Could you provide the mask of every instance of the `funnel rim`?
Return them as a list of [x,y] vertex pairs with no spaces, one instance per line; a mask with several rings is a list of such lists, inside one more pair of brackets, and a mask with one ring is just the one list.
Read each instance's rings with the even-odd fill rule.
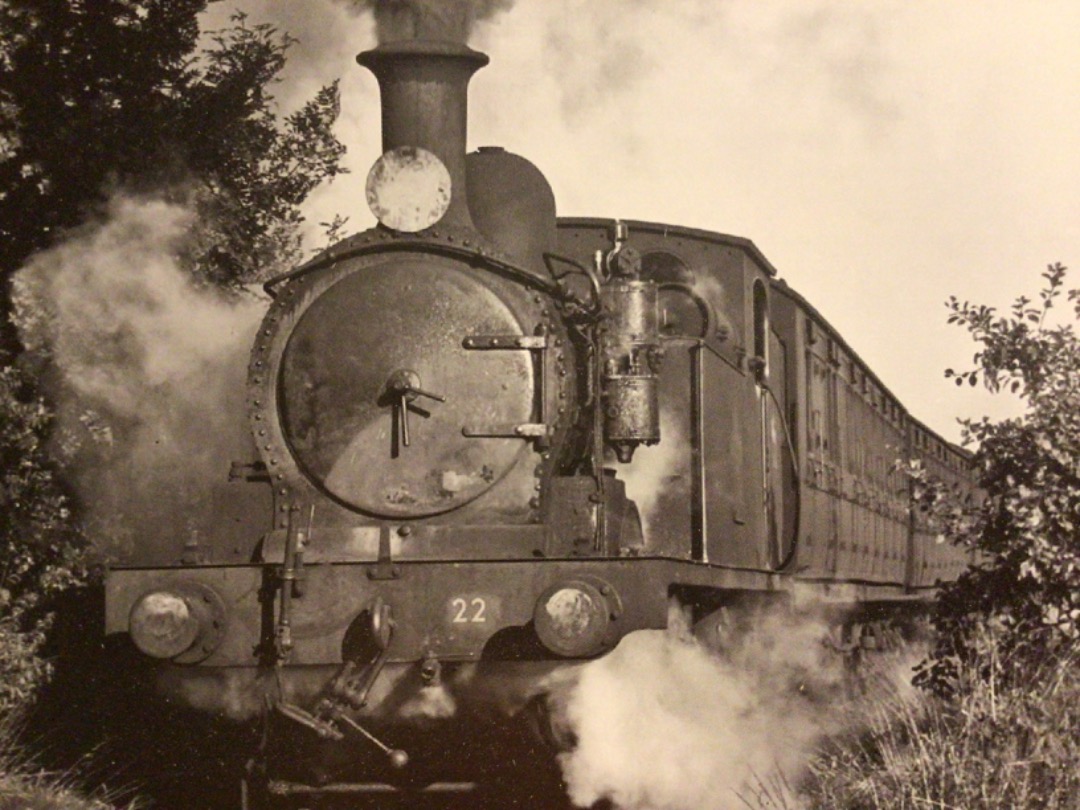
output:
[[490,60],[487,54],[473,49],[464,44],[447,40],[421,39],[413,39],[381,43],[376,48],[360,52],[355,59],[358,63],[370,69],[392,60],[402,58],[417,57],[457,59],[474,64],[477,69],[488,64]]

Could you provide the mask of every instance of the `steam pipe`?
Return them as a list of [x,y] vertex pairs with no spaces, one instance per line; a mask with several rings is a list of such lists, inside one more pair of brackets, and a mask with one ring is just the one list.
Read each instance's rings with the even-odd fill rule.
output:
[[424,40],[410,40],[385,44],[357,55],[357,62],[372,71],[380,85],[384,153],[402,146],[420,147],[436,155],[446,167],[451,179],[451,201],[441,223],[473,228],[468,207],[465,162],[467,122],[467,85],[474,72],[488,63],[487,55],[455,43]]

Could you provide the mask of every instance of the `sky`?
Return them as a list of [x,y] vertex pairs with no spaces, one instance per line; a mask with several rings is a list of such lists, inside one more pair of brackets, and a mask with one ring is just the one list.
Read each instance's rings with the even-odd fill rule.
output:
[[[791,286],[809,299],[917,418],[954,442],[960,435],[957,418],[1013,415],[1016,402],[975,389],[957,389],[943,371],[968,368],[976,346],[961,329],[945,324],[948,296],[1005,308],[1019,295],[1036,296],[1045,266],[1058,260],[1075,268],[1073,278],[1080,287],[1080,61],[1076,46],[1080,4],[1074,0],[861,0],[505,0],[475,28],[469,44],[492,57],[470,84],[469,148],[496,144],[529,158],[553,185],[560,214],[652,220],[751,238]],[[234,8],[248,12],[250,23],[271,22],[298,38],[277,97],[286,112],[330,79],[341,79],[342,113],[338,126],[351,173],[316,191],[304,211],[313,230],[337,213],[349,216],[349,232],[375,223],[364,201],[364,180],[380,146],[378,86],[354,55],[376,44],[372,17],[345,0],[223,0],[205,14],[204,29],[221,28]]]

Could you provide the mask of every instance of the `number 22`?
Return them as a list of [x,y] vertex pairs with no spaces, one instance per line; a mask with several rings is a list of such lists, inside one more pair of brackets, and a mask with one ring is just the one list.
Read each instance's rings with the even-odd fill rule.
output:
[[[451,604],[456,612],[452,620],[453,623],[482,623],[486,622],[485,612],[487,607],[484,599],[479,597],[474,598],[468,602],[463,598],[458,597],[453,599]],[[472,615],[468,616],[470,605],[472,608]]]

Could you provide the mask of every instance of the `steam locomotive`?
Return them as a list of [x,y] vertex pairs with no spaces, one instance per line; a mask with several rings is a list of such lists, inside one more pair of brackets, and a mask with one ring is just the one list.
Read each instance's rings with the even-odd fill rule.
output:
[[[895,462],[916,460],[962,494],[973,491],[967,456],[912,417],[823,317],[784,282],[751,241],[739,237],[646,222],[557,217],[552,190],[539,170],[524,158],[491,146],[466,155],[466,87],[487,57],[462,45],[420,40],[382,45],[357,57],[381,85],[384,152],[368,176],[367,199],[379,226],[344,240],[300,268],[266,285],[272,300],[251,352],[246,395],[254,458],[237,461],[216,489],[218,522],[195,550],[178,529],[172,551],[139,550],[107,575],[106,627],[158,662],[162,687],[198,707],[237,717],[264,717],[285,766],[261,765],[270,792],[285,797],[328,789],[296,763],[302,749],[350,764],[321,777],[342,792],[384,782],[479,743],[438,733],[469,716],[520,717],[543,701],[543,684],[568,666],[602,655],[633,630],[665,627],[677,611],[707,644],[733,604],[790,600],[803,593],[844,610],[851,644],[894,607],[925,602],[937,581],[954,577],[968,562],[914,505],[911,483]],[[432,765],[422,779],[434,782],[442,772]]]

